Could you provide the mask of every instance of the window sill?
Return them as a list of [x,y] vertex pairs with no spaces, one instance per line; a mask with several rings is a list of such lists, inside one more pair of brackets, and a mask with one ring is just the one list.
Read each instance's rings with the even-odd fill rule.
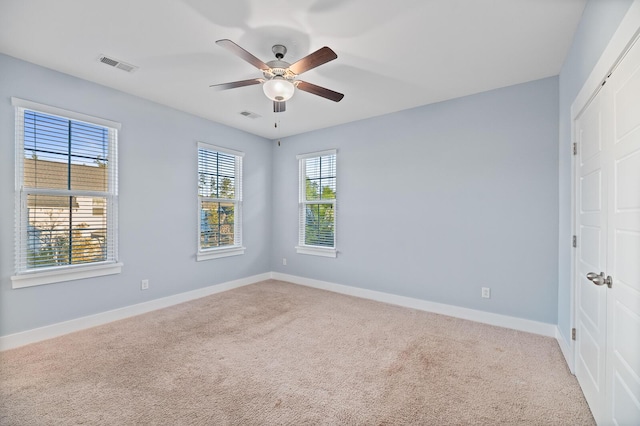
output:
[[220,258],[239,255],[243,255],[246,248],[244,247],[233,247],[229,248],[211,249],[210,250],[198,252],[196,256],[196,261],[203,261]]
[[67,281],[90,278],[121,273],[123,263],[103,263],[105,264],[64,267],[58,269],[54,269],[39,271],[31,271],[11,277],[13,289],[49,284]]
[[337,258],[337,250],[334,248],[326,248],[306,246],[295,246],[296,250],[298,254],[313,255],[317,256],[326,257]]

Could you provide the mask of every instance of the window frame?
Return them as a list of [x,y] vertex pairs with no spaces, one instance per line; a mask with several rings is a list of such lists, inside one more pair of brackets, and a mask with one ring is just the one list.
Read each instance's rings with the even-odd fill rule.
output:
[[[11,278],[13,289],[109,275],[121,273],[123,264],[118,261],[118,180],[117,176],[118,166],[117,161],[118,133],[121,129],[121,124],[113,121],[13,97],[10,101],[14,107],[15,119],[15,220],[14,231],[15,255],[14,270],[15,274]],[[106,192],[98,191],[66,190],[41,188],[29,188],[24,185],[24,129],[25,111],[45,114],[72,121],[85,123],[107,128],[109,136],[108,149],[108,188]],[[63,265],[34,268],[28,268],[25,261],[26,251],[25,246],[28,242],[27,227],[22,225],[29,220],[27,202],[28,195],[36,193],[59,196],[92,196],[106,197],[107,231],[111,244],[107,245],[107,260],[79,264]]]
[[[324,257],[337,258],[337,251],[337,178],[338,174],[337,169],[337,150],[335,149],[321,151],[297,155],[299,170],[298,182],[299,186],[298,215],[298,244],[295,248],[298,254],[312,255]],[[318,157],[329,156],[333,154],[336,167],[335,180],[336,178],[336,197],[332,199],[306,200],[306,160]],[[305,244],[306,214],[306,206],[309,204],[331,204],[333,207],[333,247]]]
[[[243,159],[245,154],[242,152],[200,141],[198,140],[196,154],[196,167],[198,183],[199,184],[200,167],[199,162],[201,149],[234,156],[235,160],[234,171],[235,186],[233,199],[209,197],[205,197],[197,193],[197,244],[196,261],[203,261],[220,258],[239,255],[243,255],[246,249],[242,243],[243,228],[242,224],[243,188]],[[234,205],[234,244],[218,247],[213,247],[203,248],[201,243],[202,221],[202,201],[219,202],[232,202]]]

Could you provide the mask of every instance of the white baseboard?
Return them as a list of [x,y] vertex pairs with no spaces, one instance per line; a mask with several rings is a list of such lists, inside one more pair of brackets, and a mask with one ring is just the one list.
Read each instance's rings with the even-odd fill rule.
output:
[[418,299],[371,290],[338,284],[281,273],[274,272],[270,275],[275,279],[315,288],[396,305],[473,321],[550,337],[556,337],[557,325],[546,323],[498,314]]
[[48,339],[156,310],[203,297],[266,280],[271,278],[301,285],[396,305],[502,327],[556,338],[572,372],[573,366],[570,348],[555,325],[546,323],[450,305],[333,283],[297,276],[275,272],[257,275],[206,287],[129,306],[21,332],[0,337],[0,351],[6,350]]
[[89,328],[171,306],[217,293],[252,284],[271,278],[271,272],[257,275],[206,287],[129,306],[79,318],[13,334],[0,337],[0,351],[6,350]]
[[575,374],[574,365],[573,349],[571,343],[567,341],[564,335],[563,335],[558,327],[556,327],[556,332],[555,336],[569,369],[572,374]]

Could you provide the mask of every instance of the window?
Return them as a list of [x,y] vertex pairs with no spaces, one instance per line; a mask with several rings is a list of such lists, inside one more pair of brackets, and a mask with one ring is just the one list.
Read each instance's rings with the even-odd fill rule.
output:
[[242,245],[242,165],[243,153],[202,143],[198,143],[198,183],[199,241],[197,257],[198,261],[216,258],[243,254],[245,249]]
[[113,122],[23,100],[11,98],[16,110],[16,275],[12,278],[13,288],[30,286],[110,274],[119,273],[122,265],[117,262],[117,131],[121,125]]
[[336,257],[336,243],[335,239],[336,219],[335,213],[336,207],[336,150],[301,155],[297,157],[299,161],[299,243],[296,248],[298,253],[332,257]]

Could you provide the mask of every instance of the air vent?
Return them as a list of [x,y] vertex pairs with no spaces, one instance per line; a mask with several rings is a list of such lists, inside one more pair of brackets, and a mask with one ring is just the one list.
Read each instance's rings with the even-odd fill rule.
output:
[[99,59],[100,62],[105,64],[119,69],[129,73],[134,71],[138,69],[138,67],[103,55]]
[[248,111],[243,111],[239,113],[246,117],[254,119],[261,117],[261,116],[255,113]]
[[119,62],[104,56],[100,58],[100,60],[101,62],[114,67],[119,64]]

